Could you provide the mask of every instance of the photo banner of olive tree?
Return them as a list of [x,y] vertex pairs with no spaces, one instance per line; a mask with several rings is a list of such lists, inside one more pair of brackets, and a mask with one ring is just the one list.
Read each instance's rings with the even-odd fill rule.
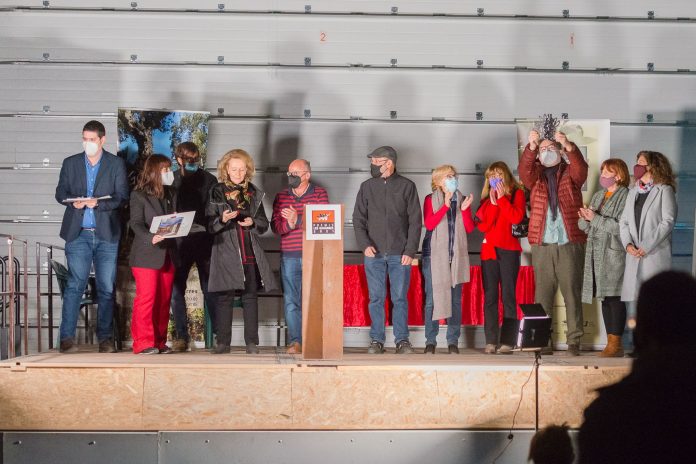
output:
[[[189,141],[196,144],[201,154],[201,165],[205,166],[207,152],[208,132],[210,113],[195,111],[178,111],[126,108],[119,108],[117,121],[118,135],[118,156],[125,160],[131,189],[135,186],[139,174],[146,158],[153,154],[162,154],[172,159],[174,170],[178,169],[173,152],[180,143]],[[119,264],[116,294],[116,302],[119,308],[121,332],[124,339],[130,339],[130,323],[135,284],[128,263],[128,259],[132,237],[126,224],[129,215],[126,210],[123,216],[124,224],[119,253]],[[185,297],[189,316],[191,342],[202,342],[205,330],[204,303],[197,272],[192,271],[189,275]]]
[[[564,119],[556,118],[552,115],[544,115],[536,119],[517,119],[517,130],[518,153],[520,157],[528,142],[529,133],[533,129],[540,133],[541,137],[552,137],[555,132],[561,132],[578,147],[588,164],[588,174],[586,182],[582,187],[583,204],[589,204],[591,197],[599,188],[600,169],[602,162],[610,157],[610,119]],[[584,328],[583,345],[590,346],[600,349],[606,342],[606,331],[603,327],[603,321],[601,315],[601,305],[598,300],[593,304],[583,304]],[[552,317],[555,343],[566,343],[567,325],[565,315],[565,305],[559,291],[556,296]]]
[[124,108],[119,108],[117,125],[118,129],[118,155],[126,161],[130,182],[133,187],[145,159],[152,154],[160,154],[170,157],[176,165],[173,154],[176,146],[183,142],[190,141],[197,145],[201,154],[202,165],[205,166],[207,153],[208,131],[210,112],[157,110]]

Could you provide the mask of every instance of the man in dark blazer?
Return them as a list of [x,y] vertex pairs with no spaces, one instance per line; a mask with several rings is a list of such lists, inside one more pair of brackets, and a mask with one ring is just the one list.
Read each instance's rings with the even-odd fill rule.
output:
[[60,235],[66,241],[65,250],[69,273],[68,280],[63,296],[63,305],[60,329],[60,352],[76,352],[75,337],[80,304],[93,263],[95,269],[98,309],[97,336],[99,343],[99,352],[115,352],[112,330],[115,279],[120,229],[119,209],[128,199],[129,191],[124,160],[102,149],[106,139],[104,125],[97,121],[91,121],[84,125],[82,135],[84,152],[65,158],[62,166],[55,197],[58,202],[66,205]]

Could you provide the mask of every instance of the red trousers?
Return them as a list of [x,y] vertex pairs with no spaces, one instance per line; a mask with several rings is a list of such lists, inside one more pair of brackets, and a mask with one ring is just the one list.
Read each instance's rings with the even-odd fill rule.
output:
[[160,349],[165,347],[170,310],[170,305],[175,269],[168,255],[163,266],[159,269],[132,267],[132,272],[135,278],[136,288],[132,314],[131,329],[133,341],[133,352],[137,354],[145,349],[153,347]]

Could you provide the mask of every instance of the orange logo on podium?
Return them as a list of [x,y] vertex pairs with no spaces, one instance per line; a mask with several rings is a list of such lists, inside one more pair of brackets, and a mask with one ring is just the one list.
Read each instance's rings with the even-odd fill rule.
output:
[[336,227],[335,210],[313,210],[311,219],[312,221],[312,230],[313,234],[319,234],[321,235],[328,234],[332,235],[336,233]]

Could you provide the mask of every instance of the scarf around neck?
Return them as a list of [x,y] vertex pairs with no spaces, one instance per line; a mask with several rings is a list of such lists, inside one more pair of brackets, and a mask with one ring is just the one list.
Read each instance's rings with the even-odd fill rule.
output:
[[643,183],[640,179],[636,182],[636,186],[637,188],[639,193],[649,193],[652,189],[654,186],[654,181],[651,181],[647,183]]
[[546,168],[544,169],[543,173],[547,180],[548,190],[549,207],[551,208],[551,214],[554,221],[557,217],[558,211],[558,195],[557,174],[560,167],[560,163],[555,166]]

